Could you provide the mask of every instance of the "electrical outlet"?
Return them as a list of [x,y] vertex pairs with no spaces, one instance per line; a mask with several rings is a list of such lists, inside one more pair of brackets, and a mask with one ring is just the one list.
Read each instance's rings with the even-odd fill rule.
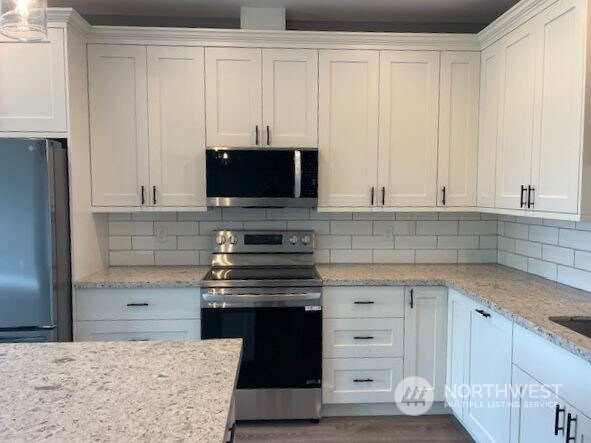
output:
[[385,240],[393,240],[394,234],[394,230],[393,226],[388,226],[384,231],[384,232],[383,236]]
[[165,243],[167,240],[167,228],[165,227],[160,227],[156,229],[156,241],[159,243]]

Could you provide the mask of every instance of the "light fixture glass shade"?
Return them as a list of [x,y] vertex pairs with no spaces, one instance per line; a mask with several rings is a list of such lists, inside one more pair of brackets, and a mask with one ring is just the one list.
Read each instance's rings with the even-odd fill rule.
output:
[[12,39],[23,41],[40,41],[46,39],[47,35],[47,0],[0,0],[0,33]]

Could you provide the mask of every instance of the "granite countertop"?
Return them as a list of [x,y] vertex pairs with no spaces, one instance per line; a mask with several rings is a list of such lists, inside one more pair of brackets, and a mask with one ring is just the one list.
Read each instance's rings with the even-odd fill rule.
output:
[[103,342],[32,344],[0,344],[0,440],[25,442],[47,440],[65,442],[96,441],[169,441],[224,442],[241,356],[241,340],[208,340],[203,341]]
[[114,267],[108,268],[78,280],[74,283],[74,287],[78,289],[114,288],[180,288],[199,287],[200,282],[210,269],[210,266],[158,266],[154,267],[142,266],[136,266],[132,267]]
[[[591,362],[591,339],[550,321],[549,316],[560,316],[591,315],[591,293],[579,290],[499,265],[390,265],[370,264],[340,265],[317,265],[318,271],[326,286],[345,285],[419,285],[448,286],[475,299],[495,311],[514,321],[518,324],[543,336],[550,341]],[[80,288],[196,287],[209,268],[207,267],[126,267],[108,269],[76,282],[75,287]]]

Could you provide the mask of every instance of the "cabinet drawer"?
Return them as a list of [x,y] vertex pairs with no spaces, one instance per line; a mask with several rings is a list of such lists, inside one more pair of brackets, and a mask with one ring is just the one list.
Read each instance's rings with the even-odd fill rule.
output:
[[200,318],[200,293],[198,289],[86,289],[75,291],[75,320],[140,320],[189,319]]
[[591,382],[591,364],[564,349],[529,331],[520,326],[514,325],[513,364],[521,369],[543,384],[550,385],[558,395],[584,414],[591,418]]
[[400,318],[392,318],[388,319],[328,319],[323,322],[323,358],[340,358],[385,357],[403,357],[403,349],[404,320]]
[[196,339],[200,339],[200,322],[197,318],[190,320],[142,320],[120,321],[80,321],[75,323],[74,328],[74,335],[75,341],[139,341],[162,340],[175,340]]
[[329,404],[352,403],[394,403],[394,390],[403,377],[403,358],[376,358],[374,359],[323,359],[323,403]]
[[377,318],[400,317],[404,316],[404,287],[325,287],[323,294],[324,301],[323,318]]

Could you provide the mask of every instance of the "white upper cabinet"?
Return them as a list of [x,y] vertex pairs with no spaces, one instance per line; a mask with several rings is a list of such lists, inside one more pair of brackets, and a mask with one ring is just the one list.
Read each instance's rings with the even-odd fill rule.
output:
[[478,159],[478,170],[477,203],[479,207],[495,208],[496,164],[500,88],[500,56],[498,42],[483,51],[481,55],[480,108],[480,113]]
[[116,45],[88,45],[92,187],[93,205],[97,211],[101,208],[122,207],[131,211],[143,208],[205,208],[205,154],[204,77],[204,48],[151,47]]
[[0,39],[0,131],[33,133],[38,132],[50,132],[63,133],[67,131],[66,80],[65,57],[65,38],[63,29],[49,28],[48,33],[49,42],[33,43],[23,43]]
[[263,144],[262,127],[261,50],[249,48],[205,48],[206,104],[207,126],[207,146],[255,147]]
[[150,178],[151,204],[168,207],[205,207],[205,162],[204,49],[191,47],[148,47],[149,140],[150,152]]
[[438,186],[440,195],[438,199],[438,205],[454,207],[470,207],[476,205],[478,141],[478,125],[480,73],[480,52],[446,52],[441,54],[441,80],[439,116],[439,149]]
[[206,85],[207,146],[255,147],[317,147],[318,87],[318,50],[238,48],[205,48]]
[[378,51],[353,50],[324,50],[319,52],[319,207],[350,207],[369,208],[377,203],[378,111],[379,87],[379,55]]
[[533,133],[535,70],[535,30],[532,23],[528,22],[504,38],[500,45],[501,68],[500,101],[500,112],[497,155],[496,192],[496,207],[508,209],[519,209],[526,200],[526,192],[521,190],[529,185],[533,144]]
[[[381,51],[380,56],[380,89],[379,154],[379,206],[398,207],[431,207],[436,205],[438,132],[439,68],[439,51]],[[352,180],[356,169],[355,165],[362,165],[355,160],[353,166],[343,179],[348,182]],[[355,130],[356,123],[352,122],[350,130]]]
[[578,2],[574,0],[561,0],[544,11],[536,18],[537,39],[536,56],[536,103],[533,135],[535,148],[533,151],[531,184],[535,190],[532,199],[534,203],[533,210],[540,211],[571,213],[577,213],[579,200],[581,133],[583,101],[584,47],[585,37],[583,12],[578,10]]
[[148,200],[149,167],[148,148],[148,118],[146,48],[141,46],[111,45],[88,45],[90,127],[93,206],[138,207]]
[[284,49],[264,49],[262,63],[263,124],[261,142],[264,146],[279,147],[318,147],[318,51],[314,50]]

